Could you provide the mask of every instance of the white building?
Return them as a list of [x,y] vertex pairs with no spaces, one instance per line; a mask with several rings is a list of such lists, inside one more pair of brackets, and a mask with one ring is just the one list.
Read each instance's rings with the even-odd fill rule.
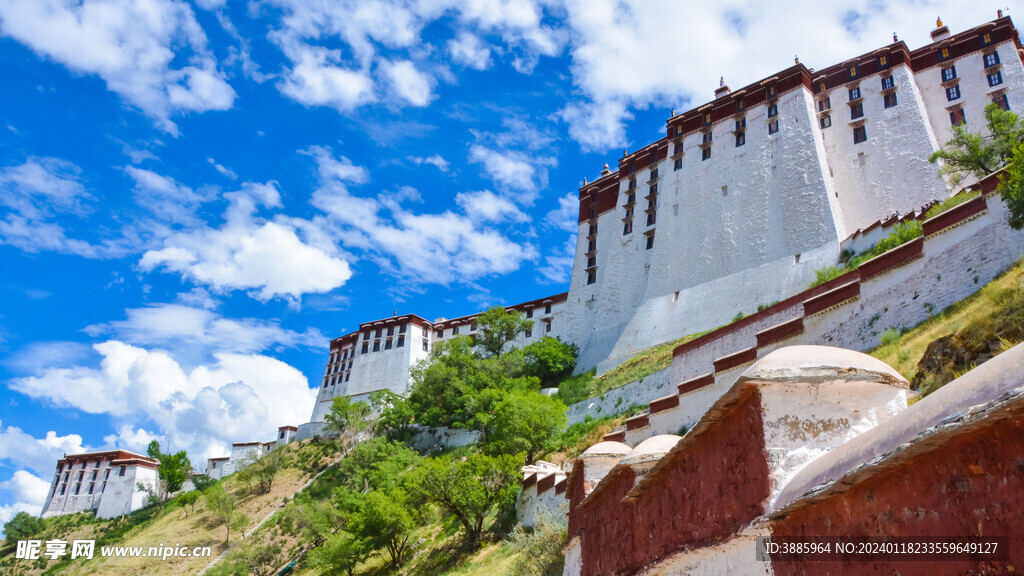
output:
[[148,493],[138,487],[140,483],[155,491],[159,485],[157,472],[159,462],[145,456],[121,450],[67,456],[58,461],[55,475],[41,514],[43,518],[60,515],[95,510],[98,518],[111,518],[132,512],[147,505]]
[[[599,374],[644,349],[727,324],[734,318],[801,292],[815,279],[816,271],[838,263],[842,249],[876,241],[883,229],[878,222],[916,212],[953,193],[927,158],[952,137],[952,125],[965,122],[973,131],[985,131],[984,107],[993,102],[1005,108],[1024,107],[1024,68],[1018,34],[1009,17],[1000,18],[953,36],[940,21],[932,34],[932,43],[912,51],[901,40],[818,71],[800,63],[732,92],[723,82],[711,101],[667,120],[665,137],[621,158],[616,172],[606,166],[599,179],[581,186],[577,246],[568,293],[511,307],[542,315],[527,340],[544,335],[558,336],[580,347],[577,372],[597,366]],[[418,316],[408,315],[361,324],[359,330],[331,341],[329,358],[312,419],[299,428],[298,438],[313,434],[337,395],[362,400],[382,388],[401,394],[408,388],[409,368],[428,354],[431,344],[456,334],[473,334],[473,316],[429,322]]]
[[[403,396],[408,388],[411,367],[428,356],[431,348],[434,344],[459,335],[477,335],[476,314],[450,319],[440,318],[432,322],[413,314],[408,314],[361,324],[358,330],[331,341],[329,356],[316,404],[311,417],[311,423],[322,422],[336,396],[348,396],[354,401],[366,401],[372,393],[386,389]],[[520,347],[547,336],[567,338],[572,332],[562,318],[568,293],[556,295],[511,306],[507,310],[518,310],[534,322],[533,328],[515,340],[512,344]],[[308,437],[310,426],[300,427],[298,438]]]
[[985,130],[984,107],[993,102],[1013,108],[1024,105],[1024,76],[1017,33],[1009,18],[1002,18],[951,37],[942,24],[932,33],[934,43],[912,51],[901,40],[819,71],[798,64],[735,91],[720,86],[715,100],[667,120],[666,137],[620,159],[618,171],[605,170],[599,179],[580,188],[579,234],[566,315],[576,332],[568,337],[581,348],[580,369],[599,365],[600,372],[643,349],[728,323],[733,317],[797,293],[815,279],[815,271],[838,262],[841,243],[862,229],[896,214],[907,214],[953,193],[927,158],[952,136],[951,125],[965,121],[971,130]]

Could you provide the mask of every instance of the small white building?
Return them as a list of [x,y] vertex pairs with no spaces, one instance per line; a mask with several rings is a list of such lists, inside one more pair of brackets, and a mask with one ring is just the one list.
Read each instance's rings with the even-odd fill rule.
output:
[[282,446],[292,441],[295,437],[298,427],[287,425],[279,427],[278,437],[276,441],[276,447]]
[[139,483],[155,491],[159,487],[158,473],[159,461],[124,450],[114,450],[68,456],[58,461],[55,475],[41,514],[42,518],[95,510],[98,518],[111,518],[138,510],[147,504],[147,491],[139,488]]

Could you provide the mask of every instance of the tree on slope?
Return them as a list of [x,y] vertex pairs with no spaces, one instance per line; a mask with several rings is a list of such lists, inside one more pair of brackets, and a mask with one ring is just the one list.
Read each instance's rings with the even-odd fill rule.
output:
[[148,445],[147,454],[151,459],[159,460],[158,476],[162,482],[166,494],[170,495],[180,490],[187,478],[188,473],[192,470],[192,466],[185,450],[173,454],[161,452],[159,441],[154,440]]
[[486,451],[492,454],[508,454],[525,453],[525,462],[530,463],[541,453],[554,447],[554,441],[565,427],[567,419],[565,405],[559,400],[533,392],[514,392],[506,395],[496,406],[487,436]]
[[524,314],[517,310],[508,311],[503,307],[497,306],[491,308],[477,316],[476,321],[480,329],[477,339],[477,346],[481,348],[488,357],[500,356],[505,346],[520,334],[533,327],[533,321],[526,319]]
[[345,452],[351,447],[359,443],[361,435],[369,428],[370,406],[364,402],[353,402],[349,397],[334,397],[330,411],[325,416],[325,430],[331,434],[337,434],[340,447]]
[[1016,113],[1003,109],[993,103],[986,106],[984,113],[986,120],[988,134],[968,132],[962,124],[953,127],[953,136],[944,147],[930,156],[928,161],[935,163],[941,160],[942,164],[939,170],[940,176],[948,177],[955,186],[969,175],[980,179],[1002,168],[1008,163],[1018,144],[1024,141],[1024,126]]
[[472,547],[479,546],[485,518],[492,510],[513,505],[518,489],[518,481],[523,455],[489,456],[475,453],[462,461],[448,457],[426,458],[412,473],[410,484],[416,495],[426,502],[435,504],[456,517],[465,530],[468,544]]

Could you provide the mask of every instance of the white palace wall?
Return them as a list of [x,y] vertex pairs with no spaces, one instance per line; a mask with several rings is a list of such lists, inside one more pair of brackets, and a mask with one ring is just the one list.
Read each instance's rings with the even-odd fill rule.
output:
[[[911,327],[977,291],[1024,255],[1024,231],[1014,231],[1006,224],[1007,208],[1000,198],[990,193],[925,222],[926,236],[887,253],[861,266],[859,270],[824,286],[825,291],[809,291],[760,314],[737,329],[725,329],[692,347],[682,346],[674,356],[670,381],[679,388],[678,399],[660,398],[647,413],[627,420],[626,429],[606,437],[632,446],[653,435],[677,432],[682,426],[692,426],[719,397],[732,386],[745,367],[779,347],[801,344],[821,344],[863,351],[879,346],[881,334],[888,328]],[[570,416],[582,412],[575,405],[570,408]],[[994,187],[996,175],[986,182]]]

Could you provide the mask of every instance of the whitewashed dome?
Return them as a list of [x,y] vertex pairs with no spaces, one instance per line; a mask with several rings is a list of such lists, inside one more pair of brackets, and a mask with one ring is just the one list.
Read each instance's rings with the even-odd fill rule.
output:
[[630,453],[633,449],[624,443],[611,441],[603,441],[590,447],[580,455],[581,458],[622,457]]
[[631,466],[659,460],[677,444],[681,440],[681,436],[666,434],[652,437],[640,443],[627,454],[620,462]]

